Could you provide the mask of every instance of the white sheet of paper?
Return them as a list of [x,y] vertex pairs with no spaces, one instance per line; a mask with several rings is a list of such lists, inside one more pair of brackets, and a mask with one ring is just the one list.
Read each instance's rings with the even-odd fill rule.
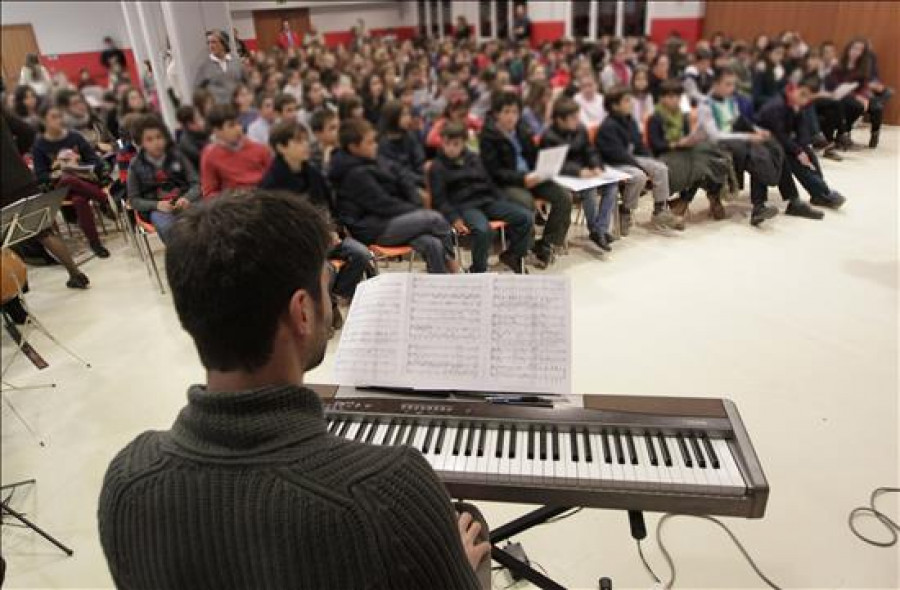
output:
[[833,96],[835,100],[841,100],[847,96],[852,92],[858,87],[858,82],[847,82],[839,85],[833,92]]
[[571,389],[571,294],[569,279],[563,276],[531,276],[487,274],[441,275],[391,273],[363,282],[358,288],[345,323],[335,359],[334,374],[340,385],[399,387],[426,390],[442,389],[569,394]]
[[552,178],[558,175],[565,161],[566,155],[569,149],[567,145],[564,145],[551,148],[547,148],[540,150],[534,172],[542,179],[547,180]]
[[631,178],[631,176],[625,172],[606,167],[601,176],[590,178],[584,178],[568,176],[554,176],[553,181],[563,187],[577,193],[608,184],[615,183]]

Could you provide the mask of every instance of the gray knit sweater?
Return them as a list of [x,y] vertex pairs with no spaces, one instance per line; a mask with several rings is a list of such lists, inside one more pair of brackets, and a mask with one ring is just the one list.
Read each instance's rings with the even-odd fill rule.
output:
[[189,401],[169,431],[152,431],[141,434],[114,458],[105,477],[98,510],[100,538],[114,580],[118,588],[157,590],[172,589],[408,589],[479,588],[477,580],[466,559],[447,492],[421,454],[407,446],[376,447],[343,440],[327,433],[321,403],[316,394],[305,388],[285,386],[235,393],[211,393],[196,385],[188,391]]

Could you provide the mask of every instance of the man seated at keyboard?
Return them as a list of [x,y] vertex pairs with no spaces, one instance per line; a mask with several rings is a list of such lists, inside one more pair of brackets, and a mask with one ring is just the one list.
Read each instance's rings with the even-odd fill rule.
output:
[[224,196],[185,211],[173,226],[166,252],[167,273],[179,319],[193,339],[206,372],[206,384],[189,387],[187,403],[170,430],[143,432],[113,459],[105,476],[98,511],[100,537],[115,586],[128,589],[351,588],[489,588],[489,548],[476,511],[457,515],[441,482],[422,455],[410,446],[375,446],[341,439],[328,433],[318,395],[303,386],[304,373],[316,367],[324,357],[330,320],[327,224],[319,211],[302,199],[258,190],[250,194]]

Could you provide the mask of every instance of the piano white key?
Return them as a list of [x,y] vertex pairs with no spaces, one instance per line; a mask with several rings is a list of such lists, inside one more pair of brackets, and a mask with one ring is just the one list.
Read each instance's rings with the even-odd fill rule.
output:
[[444,433],[439,456],[439,460],[440,470],[445,471],[452,471],[452,466],[454,458],[452,452],[453,443],[457,429],[455,427],[445,426]]
[[507,460],[510,462],[509,475],[509,481],[516,483],[523,481],[523,471],[526,448],[524,443],[527,442],[527,431],[523,431],[520,426],[516,428],[516,436],[514,452],[514,457]]
[[569,430],[565,429],[559,431],[560,454],[558,463],[561,471],[561,476],[557,478],[560,483],[568,485],[573,485],[577,483],[577,474],[575,471],[575,465],[571,457],[572,449]]
[[611,474],[605,467],[603,459],[602,448],[598,436],[590,433],[588,443],[591,449],[593,460],[589,465],[589,475],[590,485],[592,488],[603,487],[609,487],[609,482]]
[[651,464],[649,454],[647,450],[645,439],[641,436],[634,436],[635,449],[639,463],[636,469],[636,473],[639,479],[643,479],[647,488],[656,491],[660,489],[661,482],[656,467]]
[[746,494],[746,483],[738,468],[730,447],[724,439],[709,439],[718,457],[720,462],[723,481],[723,494],[740,496]]
[[489,443],[490,430],[484,430],[484,441],[483,445],[484,451],[482,455],[478,456],[479,441],[481,440],[482,434],[481,428],[479,426],[478,436],[473,445],[473,455],[476,459],[475,468],[477,475],[477,481],[485,482],[489,480],[488,467],[488,459],[489,459],[487,451]]
[[371,429],[366,434],[365,439],[371,444],[380,446],[386,433],[389,428],[389,421],[381,421],[375,429],[373,436]]
[[671,472],[675,483],[693,488],[699,485],[697,478],[693,475],[693,469],[686,466],[682,453],[675,436],[666,436],[666,441],[670,450],[673,466]]
[[500,481],[500,461],[495,454],[498,432],[496,428],[488,428],[484,452],[487,459],[486,468],[486,474],[489,481]]

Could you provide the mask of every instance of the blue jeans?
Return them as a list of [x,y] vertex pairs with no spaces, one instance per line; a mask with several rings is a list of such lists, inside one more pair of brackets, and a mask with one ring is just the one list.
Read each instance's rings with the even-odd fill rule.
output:
[[489,224],[493,220],[500,220],[507,223],[506,234],[509,241],[508,251],[519,258],[526,255],[530,240],[533,221],[533,213],[515,202],[496,200],[478,208],[469,208],[461,210],[461,217],[471,232],[470,236],[472,243],[472,261],[471,273],[482,273],[487,271],[487,264],[494,233]]
[[328,255],[328,259],[341,259],[345,264],[333,275],[331,289],[332,293],[348,299],[353,297],[357,286],[364,276],[373,256],[366,246],[353,238],[348,237],[343,239],[341,243],[333,247]]
[[[612,213],[616,203],[618,194],[618,183],[615,182],[581,192],[586,223],[590,233],[595,233],[601,235],[609,231]],[[598,199],[598,189],[601,194]]]
[[149,216],[150,220],[161,240],[165,244],[167,244],[169,235],[172,227],[177,217],[172,213],[155,210],[150,212]]

